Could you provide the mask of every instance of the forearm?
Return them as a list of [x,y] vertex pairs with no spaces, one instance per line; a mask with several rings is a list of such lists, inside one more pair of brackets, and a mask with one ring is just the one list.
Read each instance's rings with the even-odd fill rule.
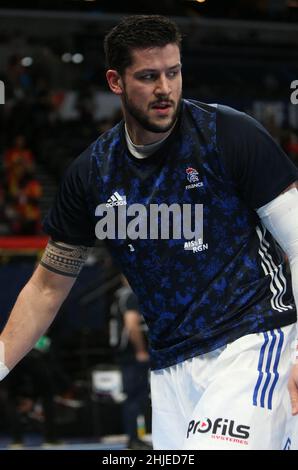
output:
[[140,329],[136,329],[132,328],[129,332],[129,338],[134,348],[136,354],[142,353],[146,353],[147,351],[143,333]]
[[0,337],[4,347],[2,349],[4,357],[0,359],[10,370],[18,362],[31,350],[38,339],[47,329],[52,322],[59,308],[60,304],[59,300],[48,291],[40,289],[40,287],[30,280],[20,293],[6,325]]
[[[17,364],[28,351],[32,349],[38,339],[47,329],[55,317],[62,303],[68,294],[74,283],[76,278],[53,272],[40,265],[36,269],[31,278],[19,295],[5,327],[0,336],[0,367],[3,363],[9,370]],[[2,366],[2,375],[0,369],[0,381],[7,372]]]
[[50,240],[46,248],[42,258],[33,275],[21,292],[17,300],[6,325],[0,337],[0,380],[21,360],[24,355],[32,349],[38,339],[48,328],[54,319],[59,309],[72,287],[88,255],[89,248],[82,246],[72,245]]

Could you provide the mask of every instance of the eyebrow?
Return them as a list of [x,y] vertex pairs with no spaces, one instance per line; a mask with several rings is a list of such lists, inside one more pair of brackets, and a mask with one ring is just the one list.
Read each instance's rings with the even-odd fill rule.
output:
[[[158,69],[153,69],[147,68],[149,69],[142,69],[138,71],[135,72],[134,75],[138,75],[146,73],[155,73],[159,71]],[[179,68],[181,69],[182,65],[181,63],[178,63],[173,66],[170,67],[166,70],[173,70]]]

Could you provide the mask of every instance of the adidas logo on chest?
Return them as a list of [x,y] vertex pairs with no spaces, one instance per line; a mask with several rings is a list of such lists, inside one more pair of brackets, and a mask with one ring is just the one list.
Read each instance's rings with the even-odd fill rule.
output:
[[125,205],[127,204],[126,200],[126,196],[121,196],[118,192],[114,192],[112,196],[107,200],[106,207],[111,207],[116,206]]

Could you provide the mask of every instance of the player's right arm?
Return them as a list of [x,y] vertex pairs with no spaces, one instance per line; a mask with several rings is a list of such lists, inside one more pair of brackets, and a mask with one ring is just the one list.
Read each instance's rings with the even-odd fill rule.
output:
[[32,349],[38,339],[48,328],[54,319],[60,307],[70,291],[81,269],[88,254],[88,248],[81,246],[74,246],[63,243],[50,241],[47,246],[43,256],[41,262],[28,282],[22,290],[19,295],[3,331],[0,336],[0,380],[5,374],[6,367],[10,370]]

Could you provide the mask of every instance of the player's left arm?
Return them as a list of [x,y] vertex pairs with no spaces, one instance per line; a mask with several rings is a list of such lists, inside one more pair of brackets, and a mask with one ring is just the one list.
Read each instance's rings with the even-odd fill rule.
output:
[[[293,292],[297,310],[298,308],[298,181],[287,187],[280,195],[264,206],[258,209],[257,212],[264,226],[268,229],[285,252],[289,260],[292,278]],[[292,405],[292,415],[298,415],[298,327],[295,346],[293,354],[293,360],[294,364],[291,370],[288,386]]]

